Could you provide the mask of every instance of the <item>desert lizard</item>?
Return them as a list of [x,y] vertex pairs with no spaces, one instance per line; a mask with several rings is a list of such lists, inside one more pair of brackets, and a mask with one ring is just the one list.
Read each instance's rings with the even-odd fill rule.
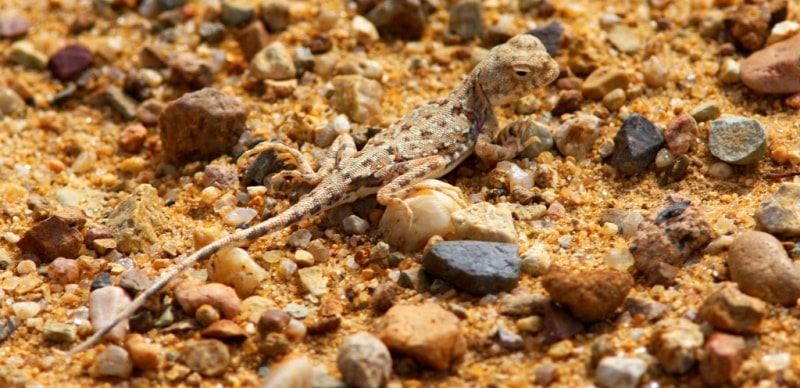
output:
[[115,326],[131,316],[149,298],[155,295],[182,271],[224,249],[250,243],[261,237],[341,205],[374,194],[381,205],[400,202],[414,185],[426,179],[440,177],[448,173],[474,152],[483,160],[492,161],[512,159],[520,150],[520,141],[513,134],[502,145],[492,144],[500,129],[492,107],[515,101],[554,81],[559,73],[559,65],[547,53],[542,43],[531,35],[521,34],[490,50],[486,56],[447,97],[423,104],[384,131],[371,138],[359,152],[349,134],[341,135],[333,143],[319,169],[315,172],[299,151],[282,144],[262,143],[241,156],[240,162],[255,154],[269,151],[278,152],[281,158],[293,160],[297,168],[276,174],[276,178],[296,178],[316,187],[296,203],[277,215],[248,228],[219,239],[201,248],[181,262],[169,268],[149,288],[138,295],[107,327],[99,328],[92,336],[68,353],[74,354],[93,346]]

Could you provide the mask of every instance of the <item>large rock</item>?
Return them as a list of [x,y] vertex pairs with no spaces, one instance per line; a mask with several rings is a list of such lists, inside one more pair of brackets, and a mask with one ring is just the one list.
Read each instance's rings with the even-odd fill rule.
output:
[[740,73],[740,78],[747,87],[758,92],[768,94],[785,94],[796,93],[800,91],[800,33],[791,38],[771,45],[755,52],[741,62]]
[[731,277],[738,285],[741,291],[747,294],[771,303],[787,306],[794,306],[800,296],[800,277],[779,240],[770,234],[757,231],[748,231],[737,236],[731,244],[728,253],[728,266]]
[[760,205],[755,215],[758,229],[774,235],[786,238],[791,238],[800,236],[800,200],[800,183],[786,182],[781,184],[777,191],[767,200]]

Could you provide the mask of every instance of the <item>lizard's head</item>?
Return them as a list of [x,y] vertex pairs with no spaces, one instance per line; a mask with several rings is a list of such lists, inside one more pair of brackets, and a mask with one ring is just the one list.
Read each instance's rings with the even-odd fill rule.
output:
[[553,82],[559,74],[559,67],[557,62],[549,56],[542,42],[537,38],[528,34],[522,34],[514,37],[505,43],[492,48],[474,71],[481,89],[493,105],[500,105],[517,100],[529,94],[536,89]]

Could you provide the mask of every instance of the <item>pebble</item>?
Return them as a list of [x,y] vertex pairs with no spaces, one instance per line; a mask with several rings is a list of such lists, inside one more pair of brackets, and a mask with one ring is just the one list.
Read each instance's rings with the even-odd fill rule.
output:
[[26,35],[31,25],[31,21],[22,16],[13,14],[0,15],[0,38],[12,39],[16,39]]
[[518,351],[523,349],[523,340],[521,336],[509,330],[500,322],[492,331],[491,337],[496,341],[499,346],[508,351],[513,352]]
[[214,81],[214,74],[212,64],[206,60],[202,59],[195,54],[190,52],[184,52],[177,55],[169,64],[171,70],[170,77],[170,82],[195,90],[211,86]]
[[295,78],[297,71],[291,55],[283,44],[279,41],[275,41],[265,47],[254,56],[250,62],[250,71],[258,80],[285,80]]
[[369,227],[369,222],[360,217],[356,215],[351,215],[346,217],[345,217],[342,223],[345,233],[353,235],[358,235],[366,233]]
[[10,47],[6,55],[10,61],[23,66],[29,69],[36,70],[43,70],[46,68],[48,59],[46,55],[37,49],[30,41],[24,40],[20,40],[13,43]]
[[740,63],[736,60],[732,58],[725,58],[720,65],[719,70],[717,77],[719,81],[725,84],[733,84],[738,83],[741,79],[741,67]]
[[[664,274],[664,264],[677,269],[689,258],[699,254],[708,243],[717,236],[705,216],[704,210],[694,201],[685,195],[677,193],[667,196],[664,203],[652,212],[639,227],[630,245],[630,250],[633,254],[637,271],[645,276],[649,284],[669,284],[671,279],[664,279],[660,275]],[[667,274],[674,273],[667,268]]]
[[699,364],[699,370],[703,383],[710,385],[719,385],[731,383],[738,373],[742,366],[747,348],[744,338],[738,336],[717,332],[711,335],[704,347],[704,357],[701,358]]
[[628,85],[629,81],[627,76],[623,70],[618,67],[607,66],[598,68],[592,72],[585,80],[581,86],[581,90],[584,97],[597,100],[601,99],[610,92],[615,89],[625,89]]
[[330,100],[332,105],[337,112],[344,113],[353,121],[360,124],[365,123],[375,116],[379,115],[382,110],[380,104],[383,93],[383,89],[380,82],[360,75],[353,74],[349,75],[340,75],[333,78],[332,82],[334,89]]
[[197,28],[198,35],[206,42],[213,44],[219,44],[224,40],[226,32],[225,26],[223,24],[207,21],[201,21]]
[[724,283],[721,287],[705,299],[699,309],[699,318],[708,322],[716,328],[738,334],[757,334],[760,328],[760,324],[767,314],[767,305],[759,299],[745,295],[732,283]]
[[[335,69],[335,73],[343,75],[353,75],[351,74],[363,75],[364,77],[378,81],[382,79],[384,72],[382,65],[375,61],[364,58],[359,58],[359,59],[343,61],[337,64]],[[341,133],[342,132],[349,131],[349,123],[346,122],[340,123],[342,119],[347,120],[347,117],[341,115],[334,118],[333,124],[336,131]]]
[[601,120],[597,117],[593,115],[580,114],[575,117],[568,119],[557,128],[553,135],[553,139],[559,151],[566,156],[571,156],[580,161],[585,160],[588,156],[596,139],[599,137]]
[[204,338],[211,338],[226,341],[242,341],[248,338],[248,334],[244,329],[233,321],[226,319],[222,319],[214,322],[200,332]]
[[164,363],[164,352],[161,346],[155,343],[151,343],[140,334],[134,334],[126,339],[125,346],[129,353],[131,360],[136,367],[145,371],[156,370]]
[[3,341],[10,337],[16,330],[20,324],[18,319],[15,317],[0,317],[0,341]]
[[623,388],[634,388],[638,387],[641,379],[648,367],[645,361],[637,358],[613,356],[609,356],[601,359],[597,367],[595,374],[595,382],[604,387]]
[[376,336],[364,331],[349,335],[342,343],[337,354],[337,365],[343,380],[348,387],[363,388],[385,387],[392,375],[392,358],[387,347]]
[[215,339],[208,339],[204,340],[194,340],[189,342],[184,345],[180,352],[181,361],[192,370],[208,377],[220,376],[226,371],[231,360],[228,348],[223,342]]
[[643,62],[643,74],[645,83],[649,86],[655,88],[664,86],[669,81],[671,73],[670,68],[663,64],[664,63],[655,56],[651,56]]
[[164,209],[158,196],[157,190],[149,184],[141,184],[126,198],[119,203],[116,208],[109,213],[106,224],[117,233],[113,236],[117,242],[117,248],[120,252],[127,253],[144,251],[150,246],[158,241],[158,234],[166,227],[168,220],[167,216],[163,213]]
[[364,15],[376,26],[381,36],[388,38],[394,38],[404,40],[419,40],[422,36],[427,25],[427,14],[422,4],[417,0],[389,0],[379,2]]
[[[746,51],[753,51],[761,49],[764,45],[769,35],[770,26],[784,19],[787,12],[787,2],[770,2],[762,4],[741,4],[727,11],[725,17],[725,25],[726,31],[734,41],[743,47]],[[784,15],[779,18],[779,15]]]
[[696,364],[698,351],[703,346],[704,337],[700,326],[684,318],[660,320],[653,329],[653,333],[647,350],[656,357],[665,371],[675,374],[682,374],[687,372]]
[[147,138],[148,132],[147,128],[143,124],[136,123],[125,127],[120,133],[117,143],[119,148],[123,151],[129,153],[138,153],[142,149]]
[[42,331],[42,335],[45,340],[57,343],[62,343],[67,344],[72,343],[76,340],[77,334],[77,327],[72,324],[50,321],[46,321]]
[[[89,299],[89,310],[90,320],[95,332],[100,330],[110,325],[113,320],[127,305],[131,303],[131,299],[128,295],[122,288],[113,286],[107,286],[91,291]],[[123,320],[107,333],[104,338],[115,340],[122,339],[127,333],[129,327],[127,320]]]
[[379,32],[373,23],[366,18],[360,15],[356,15],[352,18],[351,25],[353,35],[358,43],[364,46],[369,46],[380,40]]
[[711,153],[722,161],[733,164],[742,165],[754,164],[765,156],[767,149],[767,133],[758,121],[740,116],[726,115],[711,122],[708,142]]
[[223,1],[221,7],[220,21],[227,27],[235,28],[242,27],[250,23],[255,18],[255,7],[252,5],[244,2],[236,1]]
[[796,61],[800,53],[800,34],[791,38],[768,46],[753,53],[741,62],[740,77],[743,83],[749,88],[759,93],[772,94],[790,94],[800,92],[800,64]]
[[483,20],[483,16],[481,6],[478,1],[463,1],[455,4],[449,8],[450,17],[449,24],[449,31],[459,37],[462,41],[467,42],[473,39],[481,37],[484,33]]
[[42,306],[36,302],[28,301],[24,301],[20,302],[15,302],[11,304],[11,308],[17,318],[21,321],[23,321],[36,316],[42,311]]
[[779,187],[768,199],[760,204],[758,209],[755,214],[757,228],[773,235],[783,237],[789,239],[800,236],[800,204],[797,200],[800,196],[800,183],[784,182]]
[[667,307],[663,304],[650,299],[630,297],[625,300],[624,307],[632,317],[639,316],[650,322],[660,319],[667,313]]
[[219,321],[220,315],[218,311],[212,306],[206,304],[199,307],[195,312],[194,316],[200,325],[204,326],[208,326],[215,322]]
[[500,300],[499,310],[501,314],[515,316],[529,316],[533,314],[545,314],[546,306],[550,299],[544,295],[539,293],[528,293],[524,294],[512,294],[505,297]]
[[262,388],[306,388],[312,386],[313,369],[311,364],[307,357],[302,356],[293,357],[273,367],[268,376],[260,386]]
[[63,285],[75,283],[77,282],[80,276],[80,270],[76,260],[62,257],[58,257],[49,264],[47,272],[48,276],[58,283]]
[[106,100],[111,107],[126,121],[134,119],[136,114],[137,106],[137,102],[132,98],[127,95],[119,88],[115,86],[112,86],[106,89],[105,96]]
[[86,47],[78,43],[74,43],[66,46],[54,53],[48,60],[48,67],[55,77],[62,81],[69,81],[76,78],[87,69],[92,66],[94,58],[90,50]]
[[664,137],[667,147],[672,155],[676,157],[687,153],[697,137],[697,122],[693,116],[685,113],[679,116],[668,125],[664,133]]
[[287,243],[296,248],[305,248],[309,246],[311,242],[313,235],[308,229],[299,229],[291,234],[287,240]]
[[605,223],[610,222],[620,227],[623,236],[627,239],[632,238],[640,226],[644,219],[644,218],[639,211],[626,211],[614,208],[610,208],[605,210],[601,215],[600,222]]
[[16,244],[23,253],[32,253],[45,262],[49,262],[59,257],[70,258],[76,258],[80,253],[83,242],[83,237],[77,228],[68,220],[57,215],[53,215],[46,219],[35,224],[23,234],[23,236]]
[[128,353],[124,348],[114,345],[108,345],[104,351],[97,356],[90,370],[90,375],[94,377],[115,377],[125,379],[129,378],[132,373],[134,365],[130,358]]
[[519,154],[520,157],[535,160],[537,156],[543,152],[552,150],[554,143],[553,138],[547,126],[538,122],[532,120],[516,121],[508,126],[514,126],[517,133],[519,134],[522,145],[522,149]]
[[541,283],[548,292],[553,300],[567,306],[575,317],[584,322],[595,322],[608,318],[613,315],[618,308],[622,306],[633,285],[633,278],[627,273],[614,270],[598,270],[590,272],[572,273],[558,266],[552,266],[542,279]]
[[398,285],[405,288],[412,289],[420,293],[428,291],[431,282],[425,271],[421,268],[413,268],[407,270],[401,271],[398,281]]
[[541,332],[544,328],[544,321],[542,317],[537,315],[521,318],[516,321],[516,326],[519,331],[525,333],[533,334]]
[[302,268],[297,271],[301,284],[306,291],[315,296],[320,297],[328,293],[328,279],[325,275],[323,269],[318,266],[313,267]]
[[784,20],[774,25],[771,30],[769,36],[767,40],[767,46],[787,39],[800,33],[800,23],[794,21],[788,20]]
[[228,189],[238,183],[238,173],[237,169],[231,166],[223,165],[211,164],[204,167],[202,186],[205,187],[213,186],[223,190]]
[[634,113],[626,119],[614,138],[614,151],[610,162],[621,174],[628,175],[632,175],[646,171],[648,167],[655,159],[657,152],[664,144],[664,136],[658,128],[644,116]]
[[232,319],[238,315],[241,309],[241,302],[234,289],[228,286],[218,283],[213,283],[203,284],[198,280],[189,279],[178,283],[174,290],[174,298],[181,306],[186,313],[193,316],[199,307],[206,304],[210,305],[219,311],[225,319]]
[[743,293],[756,297],[770,303],[788,306],[794,306],[800,296],[800,276],[779,240],[770,234],[758,231],[747,231],[735,237],[729,249],[727,263],[732,280],[736,282]]
[[136,113],[136,119],[145,125],[150,126],[156,126],[158,123],[158,117],[163,109],[164,104],[157,100],[153,99],[149,99],[139,104]]
[[514,243],[517,241],[517,234],[510,210],[504,207],[498,207],[486,202],[480,202],[463,209],[459,210],[452,213],[452,221],[455,228],[455,232],[454,239]]
[[544,44],[546,50],[549,55],[555,57],[558,53],[558,49],[561,43],[564,30],[563,25],[557,21],[554,21],[543,26],[537,27],[527,32],[537,38]]
[[247,251],[239,247],[222,250],[209,261],[208,270],[208,281],[220,283],[233,287],[238,295],[242,298],[249,296],[256,290],[267,277],[267,271],[253,260]]
[[421,363],[441,371],[447,370],[452,360],[460,357],[466,353],[466,342],[461,333],[458,317],[436,304],[426,303],[418,306],[402,305],[397,305],[391,308],[380,320],[375,329],[376,336],[394,353],[411,357]]
[[305,250],[299,249],[294,253],[293,261],[300,267],[309,267],[313,265],[317,262],[312,253]]
[[606,265],[611,268],[618,271],[627,271],[630,267],[634,265],[634,258],[629,249],[621,248],[611,248],[607,254],[605,255],[603,260]]
[[611,91],[603,97],[602,102],[603,106],[611,111],[615,111],[621,108],[625,104],[627,96],[624,90],[619,88]]
[[245,59],[249,61],[265,47],[266,47],[269,42],[269,37],[263,23],[259,21],[254,21],[243,28],[239,29],[234,32],[234,35],[238,44],[244,55]]
[[262,2],[260,6],[261,12],[261,20],[270,32],[275,33],[285,30],[290,25],[291,19],[290,4],[288,1],[280,0],[268,0]]
[[199,91],[186,94],[166,105],[159,116],[158,120],[161,140],[165,154],[170,161],[181,164],[199,160],[209,160],[230,152],[245,129],[245,124],[248,114],[248,110],[240,101],[212,88],[206,88]]
[[641,43],[636,34],[627,26],[623,24],[617,24],[612,27],[607,36],[607,38],[614,47],[621,52],[629,55],[637,52],[641,48]]
[[549,268],[551,264],[551,256],[544,244],[537,243],[531,246],[521,257],[521,268],[522,272],[534,277],[542,276]]
[[552,343],[571,338],[585,330],[585,326],[568,312],[560,307],[555,302],[551,301],[545,305],[544,317],[545,343]]
[[273,332],[279,333],[284,331],[288,326],[292,318],[290,314],[282,310],[272,309],[268,309],[259,317],[258,324],[258,330],[261,334],[265,334]]
[[453,241],[436,244],[423,255],[422,264],[425,271],[450,283],[463,290],[476,295],[484,295],[513,289],[520,280],[520,261],[515,244],[468,241]]
[[583,101],[583,97],[580,91],[576,90],[561,90],[559,93],[559,98],[554,108],[552,109],[551,114],[557,117],[566,114],[574,112],[580,109]]

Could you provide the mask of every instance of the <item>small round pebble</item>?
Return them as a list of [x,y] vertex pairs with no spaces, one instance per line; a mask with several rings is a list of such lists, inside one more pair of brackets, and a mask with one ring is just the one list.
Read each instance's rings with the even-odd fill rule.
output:
[[521,268],[522,272],[535,277],[541,276],[549,269],[551,262],[551,257],[544,244],[535,244],[528,249],[521,257]]
[[292,318],[286,311],[272,309],[264,312],[259,319],[258,324],[258,329],[260,333],[264,334],[272,332],[283,332]]
[[356,215],[351,215],[346,217],[342,222],[345,233],[352,234],[365,234],[369,227],[369,222],[361,218]]
[[207,304],[203,304],[195,312],[195,319],[203,326],[208,326],[220,319],[220,315],[218,311],[212,306]]
[[350,387],[363,388],[381,387],[386,385],[392,373],[392,358],[387,347],[375,336],[367,332],[358,332],[347,337],[340,346],[337,357],[337,365],[345,383]]

